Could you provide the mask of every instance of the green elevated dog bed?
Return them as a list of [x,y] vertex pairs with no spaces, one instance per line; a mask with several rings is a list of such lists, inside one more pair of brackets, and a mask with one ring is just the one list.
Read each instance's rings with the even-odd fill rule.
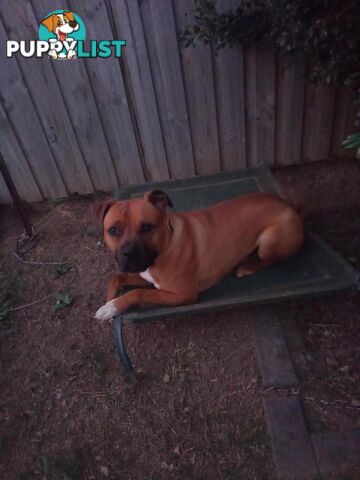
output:
[[[347,290],[357,285],[358,275],[342,258],[315,235],[308,233],[303,247],[297,255],[285,261],[277,263],[251,276],[238,279],[234,276],[228,276],[215,286],[201,294],[196,304],[176,307],[162,306],[142,307],[125,312],[114,319],[116,346],[120,360],[130,381],[135,381],[135,371],[126,351],[122,330],[123,324],[138,324],[161,318],[169,319],[179,315],[187,315],[219,309],[272,302]],[[253,191],[280,193],[272,176],[266,167],[257,167],[234,172],[202,177],[193,177],[188,179],[168,181],[120,188],[114,196],[119,199],[126,199],[136,197],[154,188],[166,191],[173,202],[175,211],[188,211],[206,207],[223,200]]]

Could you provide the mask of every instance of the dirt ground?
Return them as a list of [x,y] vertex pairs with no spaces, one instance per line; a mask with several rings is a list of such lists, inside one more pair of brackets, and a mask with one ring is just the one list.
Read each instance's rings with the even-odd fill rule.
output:
[[[283,322],[290,318],[295,320],[300,331],[304,350],[300,356],[294,356],[297,372],[301,380],[301,395],[310,430],[315,431],[337,430],[360,427],[360,292],[348,292],[317,299],[289,302],[279,310]],[[288,196],[295,202],[299,202],[305,208],[307,227],[317,233],[356,268],[360,269],[360,166],[357,162],[343,161],[331,166],[327,164],[313,164],[302,168],[300,172],[285,169],[277,173],[277,179]]]
[[[56,262],[61,265],[30,264],[19,262],[12,253],[21,229],[11,208],[0,210],[0,351],[1,365],[0,392],[0,478],[5,480],[22,479],[185,479],[217,479],[270,480],[275,477],[261,403],[261,386],[254,353],[251,325],[242,320],[241,310],[180,319],[172,322],[156,322],[139,327],[128,327],[126,333],[130,353],[142,378],[135,387],[125,384],[114,350],[112,325],[99,323],[93,319],[94,312],[103,303],[106,280],[113,270],[113,263],[102,244],[99,228],[91,221],[88,211],[92,200],[79,199],[65,202],[47,202],[32,207],[31,217],[40,235],[37,248],[25,256],[27,261]],[[351,293],[329,298],[288,303],[279,308],[283,319],[290,315],[298,323],[306,350],[306,362],[296,366],[302,381],[301,393],[310,427],[314,430],[354,427],[359,417],[359,296]],[[356,266],[360,261],[360,168],[355,162],[346,161],[332,165],[324,163],[288,168],[276,173],[277,179],[291,200],[306,207],[308,225]],[[17,308],[49,295],[47,299],[30,307],[8,312],[9,308]]]
[[3,211],[0,251],[1,293],[13,308],[41,299],[55,291],[62,291],[62,297],[52,297],[31,307],[12,312],[3,320],[0,331],[1,347],[0,413],[1,419],[0,480],[29,479],[160,479],[274,479],[271,454],[262,411],[260,380],[249,326],[241,320],[241,312],[223,313],[149,324],[141,327],[128,327],[126,334],[130,353],[142,378],[134,388],[125,384],[115,352],[112,325],[99,323],[92,318],[97,308],[103,304],[106,280],[115,267],[102,244],[100,230],[88,216],[89,200],[37,205],[33,208],[32,220],[41,236],[37,248],[26,256],[27,260],[65,263],[73,268],[56,265],[39,265],[20,263],[12,253],[21,230],[10,209]]

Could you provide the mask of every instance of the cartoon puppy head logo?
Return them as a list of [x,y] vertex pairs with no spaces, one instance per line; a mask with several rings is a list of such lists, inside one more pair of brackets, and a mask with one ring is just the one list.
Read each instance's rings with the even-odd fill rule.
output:
[[64,11],[63,13],[56,14],[52,14],[40,22],[42,25],[46,27],[49,31],[57,36],[57,39],[63,42],[67,40],[67,36],[80,28],[79,24],[76,20],[73,13]]
[[76,47],[78,41],[84,41],[86,36],[86,31],[85,26],[80,17],[76,14],[70,11],[64,10],[58,10],[51,13],[40,22],[39,35],[39,39],[42,40],[48,41],[50,44],[49,56],[54,59],[72,59],[77,57]]

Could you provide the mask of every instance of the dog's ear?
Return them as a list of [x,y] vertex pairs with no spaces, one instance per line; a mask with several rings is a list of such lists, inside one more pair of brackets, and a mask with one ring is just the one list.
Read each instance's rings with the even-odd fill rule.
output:
[[74,13],[70,11],[65,11],[67,12],[63,12],[64,16],[66,16],[69,20],[70,21],[76,21],[74,17]]
[[55,28],[56,14],[53,14],[48,17],[42,20],[41,23],[44,26],[51,32],[53,33]]
[[166,207],[173,207],[173,205],[170,199],[165,192],[164,192],[160,190],[153,190],[145,194],[145,199],[149,201],[151,203],[157,208],[162,209],[166,209]]
[[116,203],[114,200],[108,199],[101,202],[99,202],[93,205],[93,212],[94,216],[98,223],[102,226],[106,214],[112,206]]

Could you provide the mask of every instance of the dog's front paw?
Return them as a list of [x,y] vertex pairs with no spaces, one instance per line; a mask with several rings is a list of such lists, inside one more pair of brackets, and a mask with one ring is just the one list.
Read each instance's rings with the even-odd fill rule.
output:
[[118,309],[115,305],[115,300],[111,300],[97,310],[95,317],[98,320],[111,320],[115,315],[119,313]]
[[56,59],[58,58],[57,52],[54,50],[49,50],[48,54],[49,56],[50,57],[55,60]]
[[71,60],[72,59],[76,58],[77,54],[75,50],[69,50],[67,57],[67,58]]

